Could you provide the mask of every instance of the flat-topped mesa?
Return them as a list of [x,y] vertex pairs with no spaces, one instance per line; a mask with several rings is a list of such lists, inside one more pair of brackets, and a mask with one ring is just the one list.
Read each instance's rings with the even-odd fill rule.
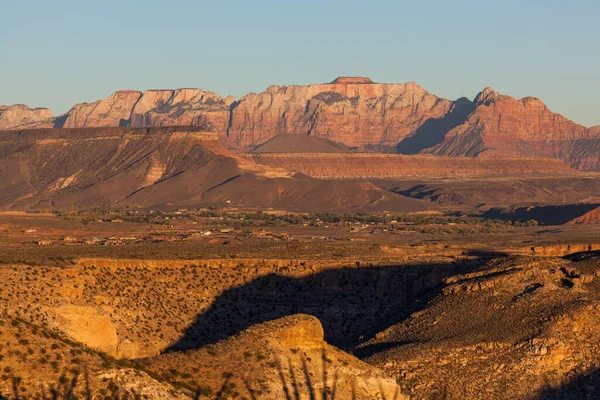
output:
[[370,78],[366,77],[339,77],[330,83],[335,84],[372,84],[374,83]]

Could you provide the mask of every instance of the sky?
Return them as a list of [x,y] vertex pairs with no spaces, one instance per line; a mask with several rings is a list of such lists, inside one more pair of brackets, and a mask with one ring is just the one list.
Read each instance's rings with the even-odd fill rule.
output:
[[541,98],[551,109],[587,126],[600,124],[600,0],[505,0],[492,2],[464,0],[397,1],[235,0],[222,1],[44,0],[13,1],[1,0],[0,25],[0,105],[22,103],[34,107],[48,107],[56,114],[64,113],[75,103],[96,101],[120,89],[154,89],[196,87],[239,98],[249,92],[261,92],[272,84],[286,85],[330,82],[338,76],[366,76],[377,82],[396,83],[414,81],[436,95],[451,99],[466,97],[473,99],[486,85],[515,97],[535,96]]

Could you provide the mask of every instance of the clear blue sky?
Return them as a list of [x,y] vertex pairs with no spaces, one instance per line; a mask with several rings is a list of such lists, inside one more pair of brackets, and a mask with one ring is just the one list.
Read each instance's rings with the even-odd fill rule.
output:
[[600,125],[600,1],[592,0],[412,1],[321,1],[255,0],[203,1],[29,0],[3,2],[0,14],[0,104],[24,103],[33,107],[47,106],[57,113],[64,113],[75,103],[103,98],[120,89],[196,87],[238,97],[248,92],[261,92],[270,84],[310,84],[330,81],[340,75],[362,75],[381,82],[415,81],[433,93],[451,99],[463,96],[472,98],[487,85],[516,97],[534,95],[543,99],[550,108],[586,125]]

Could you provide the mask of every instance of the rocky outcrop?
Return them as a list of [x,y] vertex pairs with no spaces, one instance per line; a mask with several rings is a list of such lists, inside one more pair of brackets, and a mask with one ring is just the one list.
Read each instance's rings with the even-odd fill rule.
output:
[[215,393],[223,384],[223,377],[227,378],[233,387],[245,388],[252,398],[270,400],[290,398],[293,392],[295,398],[327,398],[326,393],[335,392],[335,399],[343,400],[389,398],[408,400],[397,383],[379,370],[332,346],[323,340],[323,329],[319,320],[311,315],[296,314],[255,325],[236,335],[210,346],[183,352],[169,352],[142,361],[146,368],[161,375],[170,370],[183,373],[198,365],[205,365],[203,373],[190,375],[189,384],[195,387],[210,387]]
[[0,130],[19,129],[36,126],[37,127],[53,127],[53,114],[48,108],[37,108],[33,109],[21,104],[16,105],[8,106],[0,106]]
[[220,133],[224,133],[228,125],[230,108],[235,99],[231,96],[224,98],[212,92],[196,89],[179,89],[175,90],[147,90],[131,111],[131,127],[177,126],[199,126],[205,129],[214,130]]
[[121,127],[128,126],[132,108],[141,96],[141,92],[128,90],[116,92],[106,99],[97,101],[92,103],[84,103],[75,105],[66,115],[63,119],[62,127],[69,128],[96,127]]
[[394,146],[405,137],[415,132],[426,120],[444,117],[451,108],[452,102],[433,95],[415,83],[399,84],[386,84],[372,83],[366,78],[339,78],[332,83],[304,86],[270,86],[265,92],[258,94],[252,93],[242,97],[232,112],[230,125],[227,131],[228,138],[241,147],[256,146],[279,134],[285,133],[311,135],[325,138],[351,146],[363,146],[373,144]]
[[100,314],[96,308],[87,306],[79,306],[68,304],[50,310],[50,315],[54,315],[54,325],[75,340],[92,348],[100,350],[108,354],[118,357],[118,338],[116,329],[111,320],[109,314]]

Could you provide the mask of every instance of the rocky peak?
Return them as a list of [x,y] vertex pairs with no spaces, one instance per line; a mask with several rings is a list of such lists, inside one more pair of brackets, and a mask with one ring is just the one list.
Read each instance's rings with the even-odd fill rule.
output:
[[478,105],[485,104],[495,100],[500,97],[502,96],[492,88],[491,87],[487,87],[477,95],[475,99],[475,103]]

